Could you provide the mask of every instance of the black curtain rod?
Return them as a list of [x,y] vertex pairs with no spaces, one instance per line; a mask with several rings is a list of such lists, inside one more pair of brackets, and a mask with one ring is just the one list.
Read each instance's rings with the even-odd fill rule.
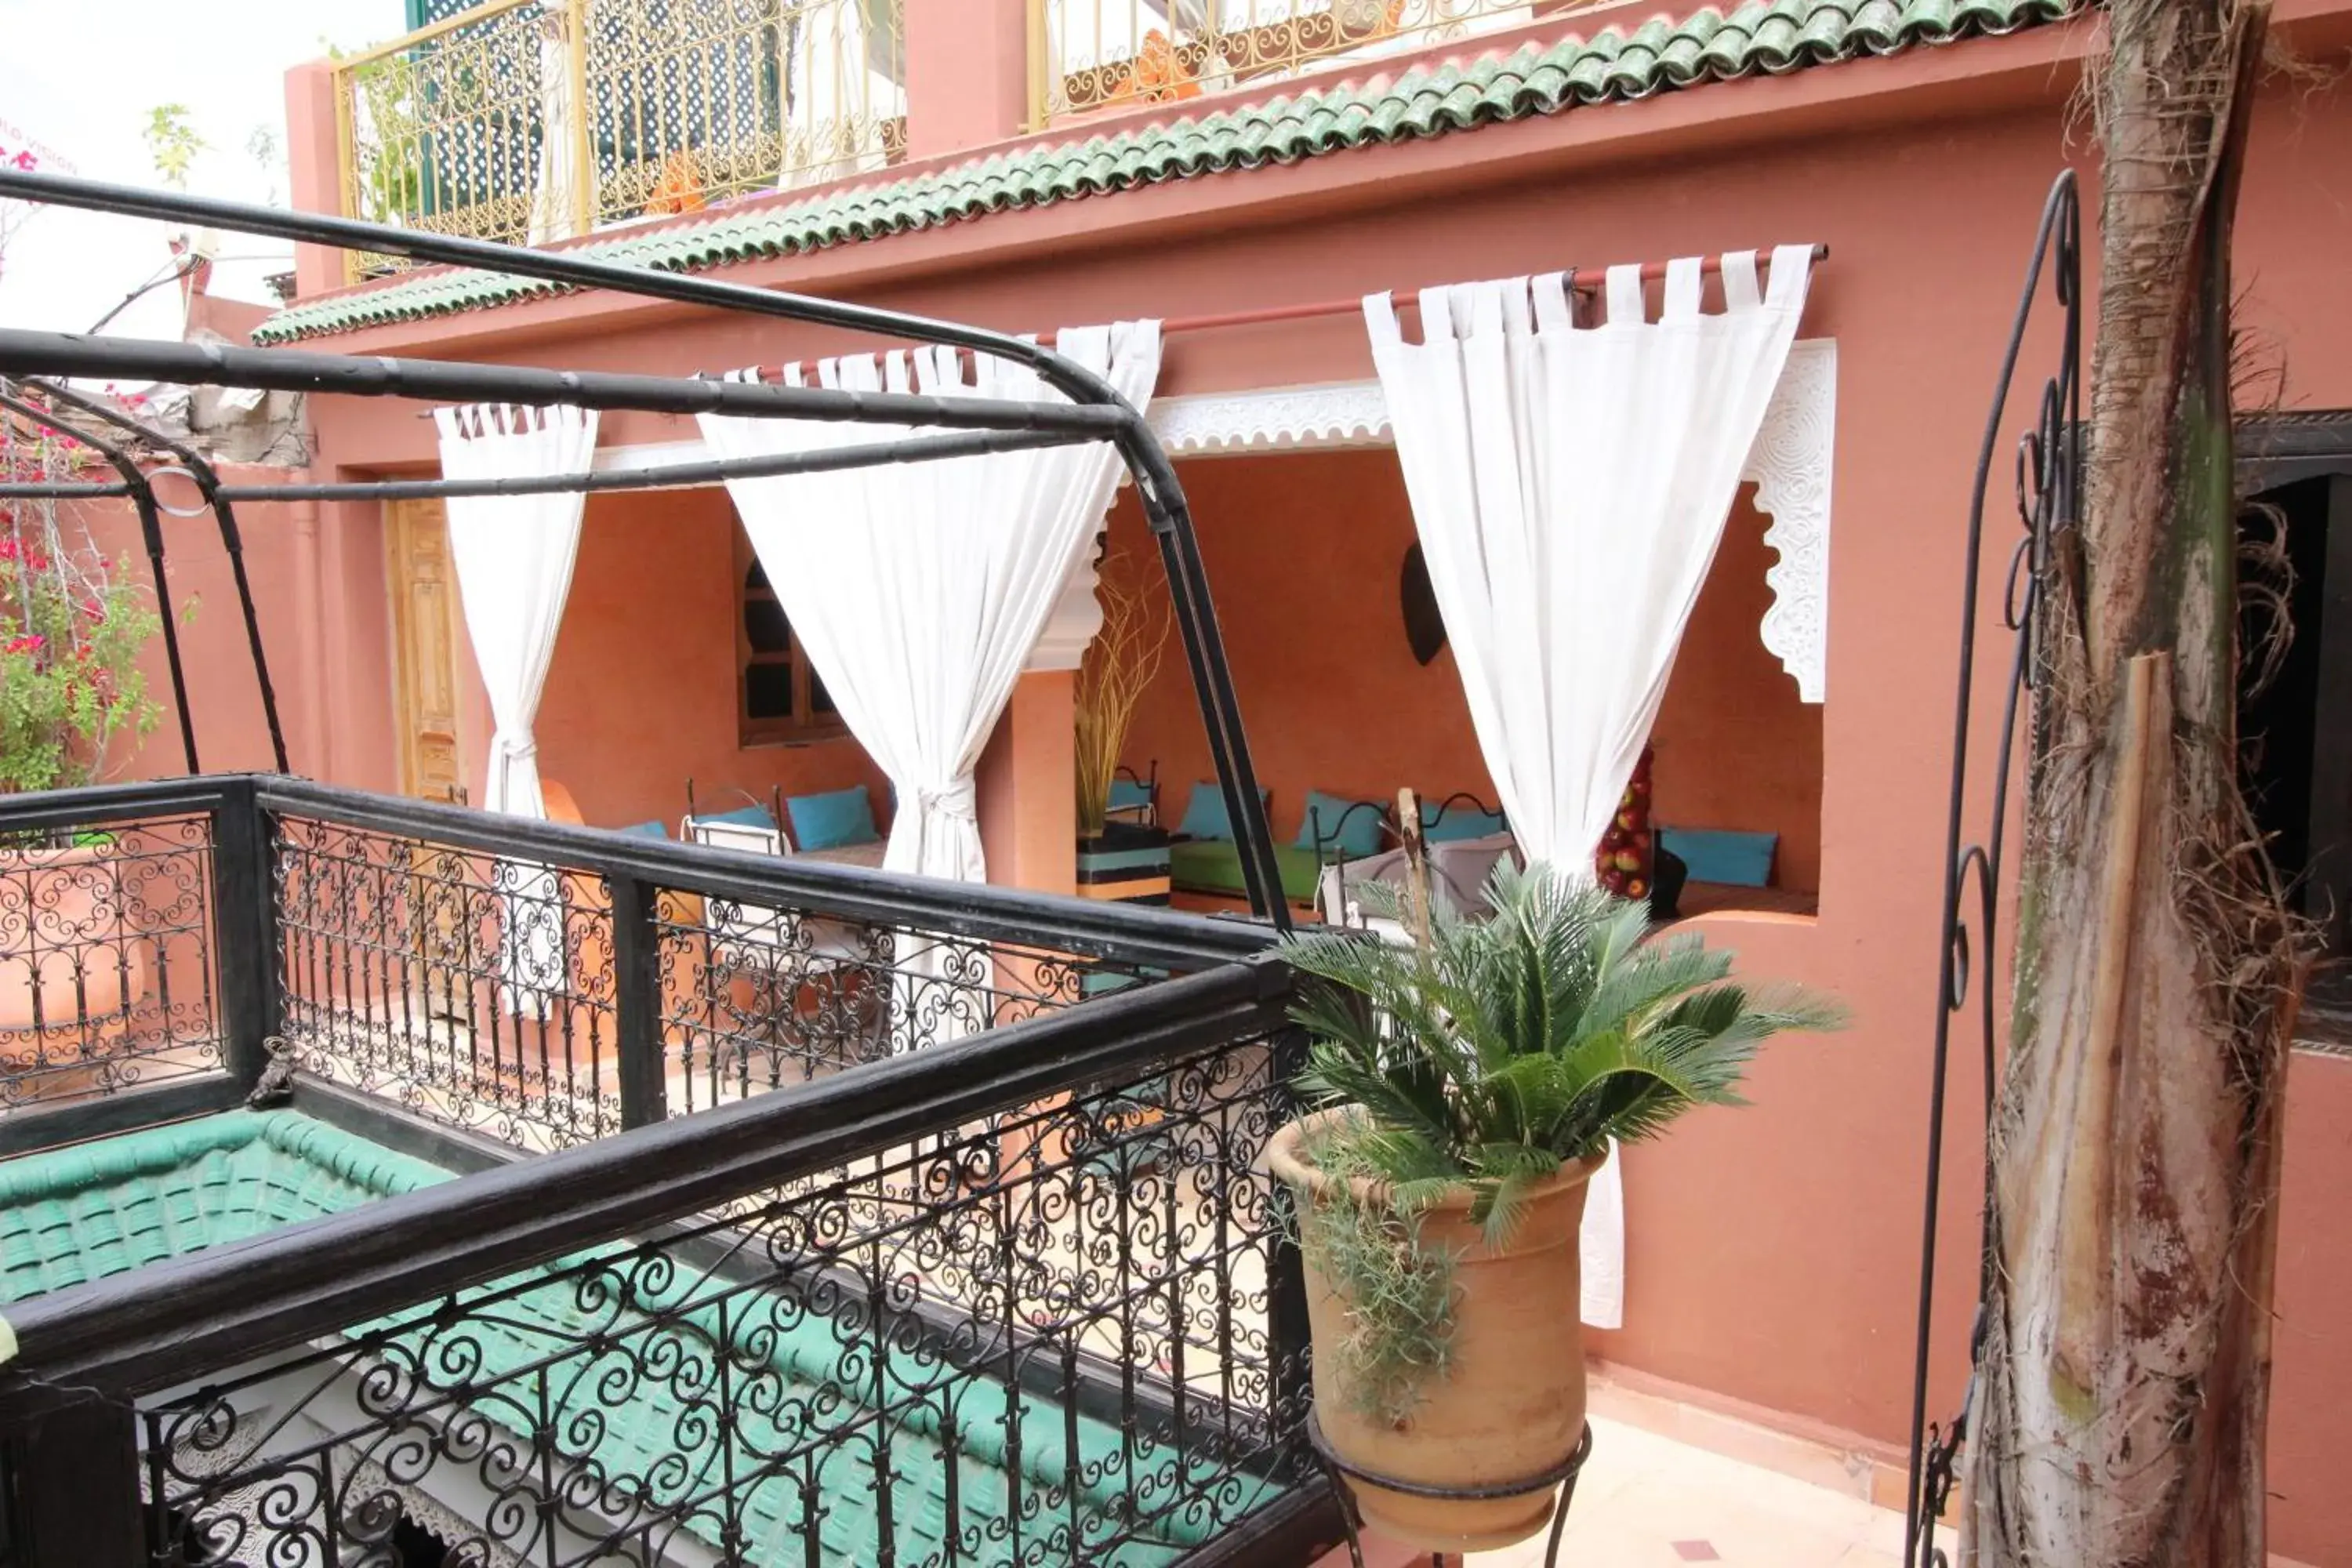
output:
[[0,483],[0,500],[55,500],[131,497],[135,493],[133,486],[122,481],[60,481],[52,482],[14,481]]
[[227,485],[217,492],[220,500],[247,502],[309,500],[387,500],[606,492],[717,484],[726,480],[842,470],[887,463],[908,463],[1072,445],[1100,438],[1058,432],[983,431],[774,456],[722,459],[588,473],[467,480],[434,479],[379,480],[295,485]]
[[[989,353],[1034,368],[1042,379],[1080,406],[1034,405],[1035,416],[1002,422],[1024,405],[979,404],[959,418],[943,400],[717,383],[698,384],[693,402],[667,405],[635,399],[675,396],[678,383],[656,377],[600,377],[614,399],[605,405],[682,413],[720,412],[984,428],[1091,429],[1114,440],[1160,550],[1174,614],[1224,801],[1236,828],[1244,882],[1253,910],[1286,931],[1291,921],[1189,506],[1171,460],[1141,416],[1105,377],[1040,344],[990,330],[669,271],[623,266],[573,250],[533,249],[357,220],[0,168],[0,196],[465,267],[549,282]],[[368,395],[401,393],[432,399],[587,405],[589,375],[410,362],[292,355],[313,369],[287,380],[264,379],[265,366],[288,364],[284,351],[111,347],[111,361],[76,339],[10,333],[17,353],[41,349],[52,357],[14,363],[0,356],[0,369],[50,374],[148,375],[152,380]],[[409,374],[403,386],[384,384],[394,370]],[[731,400],[707,391],[732,387]],[[318,379],[321,365],[339,374]]]
[[1128,411],[1097,405],[934,396],[602,372],[574,372],[463,362],[350,356],[296,351],[167,342],[0,330],[0,375],[147,380],[185,385],[209,384],[343,395],[403,397],[460,404],[486,403],[664,413],[1004,430],[1054,430],[1108,439],[1126,427]]
[[[290,772],[283,729],[236,516],[227,498],[223,495],[218,474],[206,457],[191,445],[157,428],[101,399],[90,397],[64,385],[34,379],[25,384],[39,392],[53,406],[69,406],[163,450],[178,459],[197,486],[213,513],[224,552],[229,561],[277,771],[283,773]],[[152,475],[145,479],[152,495]]]
[[192,775],[202,773],[177,630],[177,617],[170,595],[160,510],[150,484],[132,455],[105,437],[65,421],[59,414],[15,395],[0,380],[0,407],[33,424],[79,441],[99,452],[121,474],[125,492],[133,500],[149,560],[188,772]]
[[530,248],[310,212],[301,212],[73,177],[0,168],[0,195],[42,204],[212,227],[552,282],[866,332],[913,342],[971,348],[1036,367],[1048,382],[1079,401],[1124,407],[1124,402],[1104,379],[1045,346],[992,330],[867,306],[606,261],[574,250]]
[[[843,470],[887,463],[912,463],[1081,444],[1103,437],[1059,432],[979,431],[770,456],[718,459],[574,474],[476,479],[427,479],[299,484],[221,484],[210,493],[215,501],[380,500],[587,493],[714,485],[728,480]],[[0,500],[121,498],[135,493],[127,482],[61,481],[0,483]],[[173,471],[159,468],[150,477]]]

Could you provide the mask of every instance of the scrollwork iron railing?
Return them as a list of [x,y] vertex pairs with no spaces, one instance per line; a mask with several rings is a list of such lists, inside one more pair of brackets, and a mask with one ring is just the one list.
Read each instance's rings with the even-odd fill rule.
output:
[[1038,923],[1029,905],[974,890],[953,910],[908,892],[919,884],[853,872],[801,874],[799,862],[637,840],[625,860],[597,835],[524,854],[508,825],[461,812],[426,820],[336,792],[271,786],[276,903],[283,957],[277,1031],[302,1071],[399,1104],[414,1114],[531,1150],[560,1147],[985,1032],[1109,989],[1202,967],[1202,952],[1156,952]]
[[212,822],[202,814],[142,818],[0,837],[0,1108],[62,1104],[216,1069],[221,1064],[213,960]]
[[1265,1039],[1235,1040],[898,1143],[866,1145],[833,1167],[730,1195],[721,1217],[687,1217],[656,1238],[615,1242],[406,1308],[141,1408],[148,1501],[161,1562],[393,1562],[401,1521],[437,1518],[447,1563],[1168,1563],[1278,1495],[1292,1477],[1269,1338],[1267,1289],[1277,1230],[1258,1153],[1286,1112]]
[[1554,16],[1575,5],[1529,4],[1529,0],[1030,0],[1034,124],[1106,110],[1187,100],[1249,83],[1274,80],[1331,61],[1378,58],[1529,21],[1538,10]]
[[[902,0],[486,0],[337,63],[335,85],[345,214],[373,221],[516,243],[541,243],[635,219],[688,212],[736,195],[811,184],[880,168],[906,155]],[[353,280],[406,265],[390,257],[352,252],[348,265]]]
[[257,906],[251,795],[236,782],[204,780],[184,784],[111,786],[12,799],[8,831],[0,837],[0,1152],[28,1145],[16,1129],[48,1119],[107,1121],[109,1101],[135,1102],[159,1119],[199,1110],[235,1055],[247,1066],[257,1060],[259,1017],[240,1032],[233,1017],[250,1009],[255,964],[223,961],[232,940],[243,944]]
[[[2007,832],[2017,741],[2037,721],[2030,704],[2042,673],[2036,612],[2055,542],[2077,525],[2084,428],[2081,415],[2081,223],[2074,174],[2060,174],[2046,200],[1997,382],[1972,486],[1964,568],[1933,1061],[1906,1510],[1905,1568],[1943,1568],[1947,1559],[1934,1534],[1951,1498],[1978,1385],[1973,1368],[1984,1340],[1982,1281],[1998,1263],[1990,1249],[1989,1204],[1979,1234],[1979,1306],[1970,1337],[1971,1373],[1957,1412],[1947,1424],[1931,1424],[1927,1415],[1950,1045],[1955,1022],[1972,1010],[1979,1040],[1985,1117],[1997,1102],[2000,1021],[1996,1005],[2001,878],[2011,867]],[[1979,711],[1976,680],[1985,512],[2013,385],[2045,278],[2060,316],[2057,366],[2041,390],[2032,429],[2018,442],[2014,483],[2020,534],[2011,546],[2000,613],[2013,652],[2000,699],[1993,770],[1980,784],[1969,775],[1972,743],[1984,740],[1988,716]],[[1972,842],[1966,827],[1971,809],[1986,812],[1985,837]],[[2039,766],[2042,748],[2028,742],[2028,771]]]

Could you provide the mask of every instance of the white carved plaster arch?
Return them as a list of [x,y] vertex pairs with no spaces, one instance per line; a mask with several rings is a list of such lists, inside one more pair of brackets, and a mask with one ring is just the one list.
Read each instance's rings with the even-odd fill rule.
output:
[[[1765,574],[1774,597],[1760,624],[1761,639],[1796,681],[1802,700],[1817,704],[1825,699],[1827,595],[1835,413],[1836,345],[1832,338],[1795,342],[1741,476],[1757,485],[1756,505],[1772,520],[1765,538],[1778,556]],[[1173,396],[1154,400],[1149,420],[1171,457],[1181,458],[1393,444],[1388,412],[1377,379]],[[1073,576],[1026,667],[1029,671],[1075,669],[1102,624],[1091,560]],[[596,468],[633,468],[694,460],[703,455],[699,440],[600,452]]]
[[[1795,342],[1741,475],[1757,485],[1756,506],[1772,520],[1765,539],[1779,556],[1765,576],[1775,596],[1761,623],[1761,639],[1797,682],[1802,701],[1824,701],[1830,516],[1835,414],[1836,343],[1832,338]],[[1164,398],[1152,405],[1150,421],[1173,458],[1203,457],[1267,451],[1391,445],[1392,430],[1379,383],[1368,380]]]
[[1756,483],[1756,506],[1772,520],[1764,540],[1779,555],[1765,575],[1775,595],[1761,622],[1762,641],[1797,681],[1801,700],[1816,704],[1824,701],[1831,511],[1835,415],[1836,345],[1834,338],[1795,342],[1758,433],[1741,476]]

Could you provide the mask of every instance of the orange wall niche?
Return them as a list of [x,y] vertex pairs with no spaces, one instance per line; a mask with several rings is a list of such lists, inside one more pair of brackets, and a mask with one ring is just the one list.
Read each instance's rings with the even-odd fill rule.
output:
[[[734,510],[722,489],[599,494],[587,502],[577,563],[537,724],[541,773],[569,788],[589,825],[615,827],[660,818],[676,830],[690,777],[699,801],[719,808],[741,804],[739,788],[765,802],[772,787],[791,795],[867,784],[880,826],[887,829],[889,796],[886,778],[853,738],[790,745],[741,745],[738,721]],[[469,769],[478,773],[480,748],[469,752]]]
[[[1260,784],[1270,787],[1274,830],[1283,843],[1296,838],[1308,790],[1388,801],[1406,784],[1434,800],[1461,790],[1495,801],[1450,647],[1426,668],[1416,663],[1404,636],[1401,595],[1402,563],[1415,536],[1409,501],[1391,450],[1299,451],[1181,464]],[[1771,599],[1763,574],[1775,556],[1762,541],[1767,523],[1743,492],[1692,620],[1654,731],[1656,808],[1661,819],[1685,826],[1775,831],[1781,836],[1775,879],[1782,887],[1818,889],[1821,860],[1822,709],[1801,701],[1793,680],[1760,642],[1759,622]],[[1158,762],[1171,826],[1182,813],[1191,784],[1210,775],[1202,722],[1180,651],[1173,647],[1139,710],[1124,756],[1139,772]],[[1138,504],[1127,492],[1111,515],[1112,551],[1145,563],[1154,558]]]

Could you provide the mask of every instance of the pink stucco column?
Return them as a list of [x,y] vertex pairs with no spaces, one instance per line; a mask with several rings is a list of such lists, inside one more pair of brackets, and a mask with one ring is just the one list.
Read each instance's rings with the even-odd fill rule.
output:
[[908,108],[908,158],[918,160],[975,149],[1013,137],[1025,129],[1030,110],[1028,80],[1029,0],[904,0],[905,54]]
[[1075,674],[1065,670],[1023,674],[983,754],[976,774],[980,824],[990,883],[1066,895],[1076,891]]
[[[297,210],[341,216],[342,186],[332,63],[319,59],[293,68],[286,77],[286,92],[290,205]],[[298,244],[295,254],[296,296],[307,299],[344,286],[344,254],[331,247]]]

